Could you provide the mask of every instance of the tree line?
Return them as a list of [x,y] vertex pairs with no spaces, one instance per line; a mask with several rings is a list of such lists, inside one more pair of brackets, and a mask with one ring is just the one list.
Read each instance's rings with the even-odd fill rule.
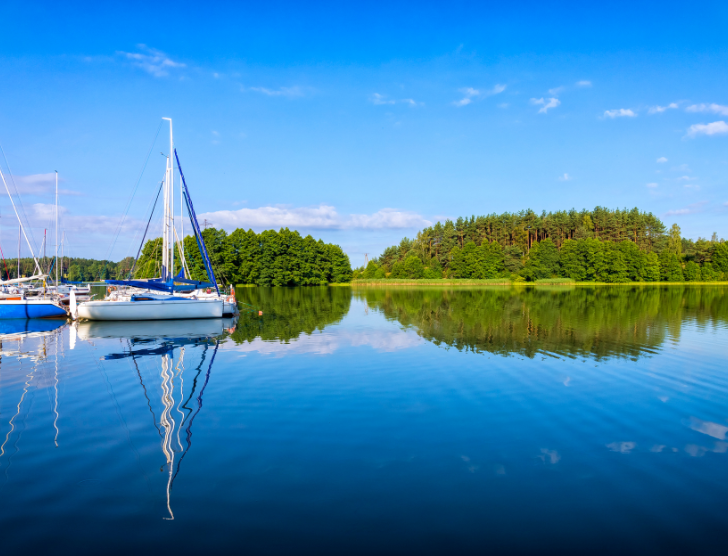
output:
[[[284,228],[279,231],[269,230],[257,234],[252,230],[237,229],[228,235],[223,229],[208,228],[202,232],[216,279],[223,284],[270,286],[310,286],[349,282],[353,276],[349,259],[340,246],[317,241],[310,235],[303,237],[297,232]],[[160,275],[162,238],[156,238],[146,242],[134,270],[134,278],[150,278]],[[192,279],[207,281],[208,277],[196,240],[193,236],[186,236],[183,241],[185,257]],[[175,275],[180,271],[180,256],[175,252]]]
[[[118,262],[72,257],[65,257],[58,261],[59,277],[71,281],[83,282],[110,279],[123,279],[127,277],[134,261],[134,257],[127,257]],[[0,277],[4,280],[18,278],[18,259],[4,259],[0,265]],[[20,257],[20,277],[32,276],[37,273],[33,257]],[[42,271],[55,279],[56,267],[52,257],[38,258]]]
[[353,279],[423,279],[452,278],[485,279],[501,278],[519,281],[532,281],[549,278],[568,278],[578,281],[594,281],[601,282],[712,281],[728,279],[728,244],[714,233],[710,240],[699,238],[696,242],[682,237],[680,228],[675,224],[669,229],[655,216],[638,210],[612,210],[598,207],[591,211],[562,211],[537,215],[532,211],[447,220],[420,231],[414,239],[404,238],[398,246],[387,247],[382,254],[354,272]]

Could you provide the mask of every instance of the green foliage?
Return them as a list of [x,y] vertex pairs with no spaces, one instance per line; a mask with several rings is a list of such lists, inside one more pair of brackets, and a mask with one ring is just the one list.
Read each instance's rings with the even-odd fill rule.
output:
[[423,278],[424,272],[424,266],[420,258],[413,254],[408,256],[404,263],[405,271],[407,278],[419,279]]
[[404,263],[398,260],[393,266],[390,278],[397,279],[402,279],[407,277],[404,265]]
[[687,281],[701,281],[702,278],[701,273],[701,269],[699,265],[692,261],[686,263],[684,271],[684,279]]
[[677,282],[684,281],[683,271],[676,254],[666,250],[661,253],[659,257],[660,267],[660,273],[661,281]]
[[708,282],[715,281],[720,279],[720,272],[716,271],[711,263],[705,262],[701,269],[701,275],[702,281]]
[[715,244],[713,248],[712,257],[712,261],[716,269],[724,273],[728,273],[728,243],[724,242],[720,242]]
[[528,256],[528,259],[522,273],[525,278],[532,281],[554,277],[557,273],[559,269],[559,253],[557,247],[550,238],[534,244]]
[[642,279],[647,282],[660,282],[660,265],[657,253],[648,253],[645,258],[644,272],[642,276]]

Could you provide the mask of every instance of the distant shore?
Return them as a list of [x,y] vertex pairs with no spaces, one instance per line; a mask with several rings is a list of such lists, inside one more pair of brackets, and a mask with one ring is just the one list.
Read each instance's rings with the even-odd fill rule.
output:
[[456,286],[460,287],[467,286],[649,286],[714,286],[728,286],[728,282],[724,281],[701,282],[697,281],[689,282],[633,282],[617,283],[595,282],[577,282],[572,280],[555,278],[539,280],[533,282],[519,281],[512,281],[505,279],[420,279],[416,280],[410,279],[355,280],[350,283],[350,287],[391,286]]

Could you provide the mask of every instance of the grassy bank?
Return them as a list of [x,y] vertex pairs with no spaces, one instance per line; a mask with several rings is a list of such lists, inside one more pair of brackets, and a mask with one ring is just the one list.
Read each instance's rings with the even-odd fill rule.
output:
[[507,279],[490,279],[486,280],[466,279],[423,279],[419,280],[407,279],[356,280],[350,283],[351,287],[388,286],[492,286],[496,285],[509,286],[648,286],[703,286],[707,285],[714,286],[728,286],[728,282],[637,282],[617,283],[595,282],[578,282],[564,278],[541,279],[534,282],[517,281],[513,282]]

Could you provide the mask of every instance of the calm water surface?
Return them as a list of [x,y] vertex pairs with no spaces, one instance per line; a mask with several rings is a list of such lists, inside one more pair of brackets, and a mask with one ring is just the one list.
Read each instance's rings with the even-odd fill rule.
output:
[[621,288],[567,289],[239,289],[238,298],[257,312],[244,312],[239,320],[139,323],[0,322],[0,549],[3,554],[133,552],[286,554],[519,553],[726,553],[728,523],[728,371],[728,290],[722,287]]

